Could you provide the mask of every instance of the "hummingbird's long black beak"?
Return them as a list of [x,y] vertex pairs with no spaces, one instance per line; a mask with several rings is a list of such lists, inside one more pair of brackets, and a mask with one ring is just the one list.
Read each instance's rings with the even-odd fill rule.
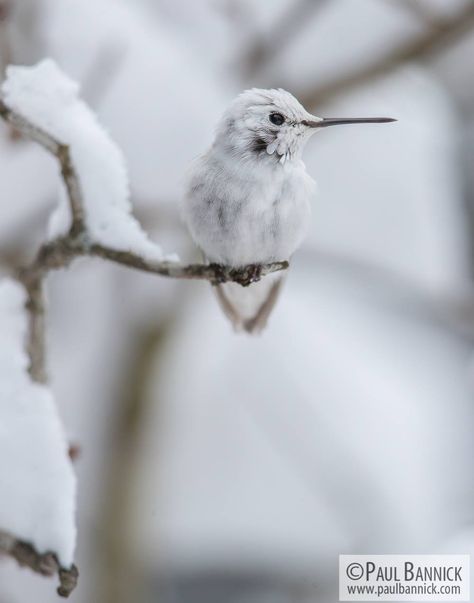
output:
[[387,117],[371,117],[369,118],[323,118],[319,120],[303,120],[301,123],[306,126],[313,128],[318,128],[331,126],[338,125],[355,124],[368,123],[386,123],[398,121],[396,119]]

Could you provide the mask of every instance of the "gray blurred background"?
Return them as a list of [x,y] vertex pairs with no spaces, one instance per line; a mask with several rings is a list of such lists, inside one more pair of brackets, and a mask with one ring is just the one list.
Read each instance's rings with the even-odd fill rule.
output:
[[[49,361],[53,387],[71,443],[81,450],[76,465],[79,483],[77,561],[82,575],[72,603],[330,603],[337,600],[337,556],[342,553],[474,553],[473,422],[474,268],[474,2],[453,0],[96,0],[0,0],[0,78],[8,63],[31,64],[48,55],[82,85],[82,94],[127,156],[135,212],[153,238],[188,262],[196,257],[177,210],[187,166],[212,140],[214,125],[228,102],[240,91],[251,86],[288,88],[314,113],[325,116],[386,114],[400,119],[393,127],[332,129],[313,138],[305,153],[307,168],[320,185],[309,238],[294,258],[286,287],[267,331],[259,339],[235,335],[219,312],[207,283],[176,282],[133,272],[92,259],[49,278]],[[0,272],[5,274],[31,257],[44,235],[47,218],[57,199],[58,167],[43,151],[0,124]],[[0,566],[0,603],[48,602],[56,600],[52,583],[3,560]]]

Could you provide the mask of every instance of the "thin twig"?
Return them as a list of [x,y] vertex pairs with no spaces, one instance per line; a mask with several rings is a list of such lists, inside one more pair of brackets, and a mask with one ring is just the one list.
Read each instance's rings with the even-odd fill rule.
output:
[[385,75],[400,66],[410,61],[430,58],[454,43],[471,30],[474,25],[474,2],[468,2],[468,4],[454,16],[446,17],[439,20],[436,29],[430,29],[384,54],[378,56],[374,62],[359,69],[349,72],[326,84],[304,92],[298,96],[305,106],[312,109],[353,88],[364,84],[378,77]]
[[157,275],[176,279],[205,280],[215,285],[227,282],[235,282],[245,287],[272,273],[289,268],[289,261],[278,261],[263,265],[253,264],[237,268],[216,264],[191,264],[185,265],[175,262],[149,260],[132,252],[119,250],[96,243],[88,243],[87,238],[82,236],[75,238],[68,235],[42,245],[35,259],[31,265],[19,272],[19,277],[22,282],[27,283],[38,278],[43,279],[48,272],[68,267],[76,259],[82,257],[97,257],[131,268]]
[[29,317],[29,337],[27,343],[27,351],[30,362],[29,367],[29,373],[33,381],[45,384],[47,381],[47,376],[45,359],[46,355],[45,348],[45,307],[43,279],[41,274],[25,273],[21,279],[27,292],[27,298],[26,307]]

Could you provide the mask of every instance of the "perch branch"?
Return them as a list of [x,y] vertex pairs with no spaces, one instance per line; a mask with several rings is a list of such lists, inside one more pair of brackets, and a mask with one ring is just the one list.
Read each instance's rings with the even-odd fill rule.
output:
[[440,18],[435,28],[430,28],[425,32],[377,57],[374,62],[343,75],[326,84],[305,92],[300,95],[303,104],[309,108],[313,108],[325,103],[338,95],[383,75],[410,61],[429,58],[454,43],[461,37],[470,31],[474,25],[474,2],[468,2],[466,6],[454,16]]
[[37,551],[28,543],[17,539],[6,532],[0,531],[0,553],[6,554],[15,559],[21,567],[28,567],[38,574],[49,577],[58,574],[60,582],[57,592],[61,597],[68,597],[75,587],[78,579],[78,571],[76,566],[74,565],[67,569],[61,567],[56,555],[50,552],[41,554]]
[[141,256],[128,251],[117,250],[97,243],[89,243],[86,237],[72,237],[68,235],[42,245],[33,263],[19,273],[20,280],[27,283],[43,278],[48,272],[67,267],[76,259],[82,257],[97,257],[131,268],[149,273],[176,279],[206,280],[214,285],[227,282],[235,282],[243,286],[247,286],[274,272],[287,269],[290,264],[286,261],[280,261],[262,265],[252,264],[239,268],[235,268],[218,264],[194,264],[184,265],[173,262],[148,260]]
[[289,264],[286,260],[263,265],[253,264],[239,268],[235,268],[218,264],[198,264],[182,265],[171,262],[150,262],[135,254],[105,247],[94,243],[84,254],[98,257],[133,268],[154,274],[179,279],[207,280],[215,285],[227,282],[234,282],[243,286],[247,286],[274,272],[287,269]]

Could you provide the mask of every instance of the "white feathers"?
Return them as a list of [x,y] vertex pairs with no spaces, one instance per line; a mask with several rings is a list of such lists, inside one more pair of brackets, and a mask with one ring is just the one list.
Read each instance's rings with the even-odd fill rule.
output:
[[271,155],[277,150],[278,145],[278,141],[276,138],[274,141],[270,143],[267,147],[267,152],[270,156]]

